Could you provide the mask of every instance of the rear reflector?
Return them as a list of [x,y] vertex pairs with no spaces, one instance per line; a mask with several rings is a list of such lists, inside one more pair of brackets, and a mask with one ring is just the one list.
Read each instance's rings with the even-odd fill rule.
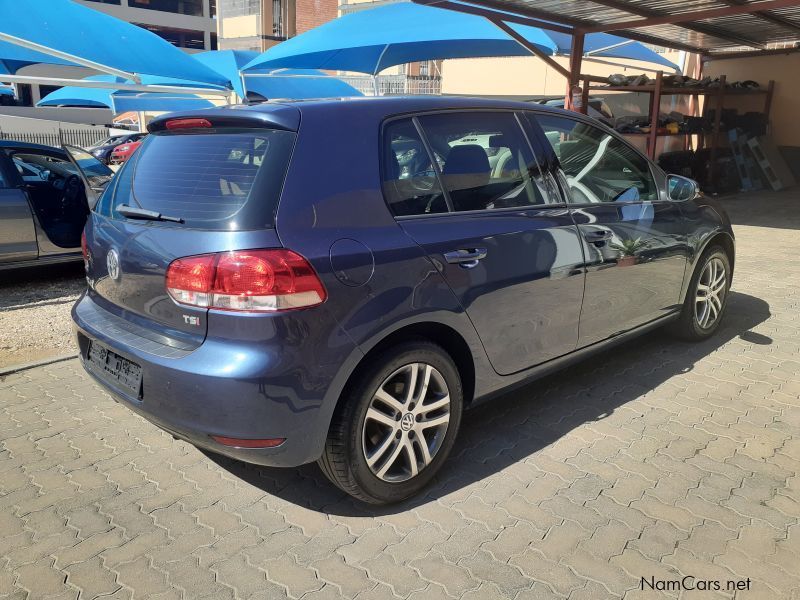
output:
[[84,261],[88,261],[89,257],[88,246],[86,237],[85,230],[81,233],[81,248]]
[[226,252],[188,257],[175,260],[168,267],[166,277],[166,287],[169,294],[177,303],[198,307],[223,310],[253,312],[275,312],[314,306],[323,303],[327,296],[326,290],[311,266],[302,256],[285,249],[264,249]]
[[166,129],[171,130],[182,129],[205,128],[211,128],[212,126],[211,122],[203,118],[187,118],[183,119],[172,119],[167,121],[165,125]]
[[280,446],[285,440],[285,438],[259,439],[242,439],[211,435],[211,438],[220,444],[231,447],[246,448],[272,448]]

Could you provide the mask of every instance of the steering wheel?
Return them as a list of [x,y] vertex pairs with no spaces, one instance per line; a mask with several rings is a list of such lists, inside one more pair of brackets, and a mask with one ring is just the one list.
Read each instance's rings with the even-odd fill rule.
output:
[[426,169],[414,173],[408,180],[411,187],[418,191],[425,192],[430,192],[433,188],[435,184],[436,178],[435,174],[432,169]]

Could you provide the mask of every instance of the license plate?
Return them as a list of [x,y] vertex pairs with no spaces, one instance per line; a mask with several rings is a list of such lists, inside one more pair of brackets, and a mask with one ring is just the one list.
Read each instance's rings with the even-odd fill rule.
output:
[[142,370],[141,366],[119,355],[93,340],[89,347],[87,355],[87,364],[92,371],[103,379],[119,386],[138,398],[140,394],[142,375]]

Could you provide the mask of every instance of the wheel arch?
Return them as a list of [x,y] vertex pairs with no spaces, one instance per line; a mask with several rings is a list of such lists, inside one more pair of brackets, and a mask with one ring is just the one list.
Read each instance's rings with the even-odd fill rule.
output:
[[735,244],[734,239],[730,233],[718,229],[717,231],[709,235],[698,245],[697,250],[694,254],[690,267],[687,271],[681,292],[681,303],[685,300],[691,282],[697,269],[700,265],[700,259],[707,249],[716,245],[722,247],[728,256],[731,269],[730,275],[732,280],[734,271],[735,255]]
[[363,357],[358,363],[349,376],[344,388],[344,392],[360,374],[366,368],[384,351],[403,342],[415,339],[423,339],[440,346],[451,358],[455,364],[461,378],[465,407],[471,403],[475,394],[475,385],[476,379],[474,358],[467,342],[460,333],[448,325],[437,322],[419,322],[406,325],[388,334],[366,351]]
[[725,251],[729,259],[731,270],[731,280],[734,272],[735,256],[735,245],[734,240],[730,234],[723,231],[719,231],[706,240],[697,256],[701,256],[707,249],[715,245],[721,246]]

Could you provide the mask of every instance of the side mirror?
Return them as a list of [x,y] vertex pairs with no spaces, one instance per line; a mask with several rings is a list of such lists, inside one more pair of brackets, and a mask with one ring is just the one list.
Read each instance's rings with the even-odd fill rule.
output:
[[49,170],[43,170],[39,172],[39,176],[41,180],[46,181],[48,181],[50,177],[51,171]]
[[680,202],[692,200],[702,196],[698,182],[691,179],[677,175],[669,175],[667,179],[667,187],[668,195],[670,200]]

